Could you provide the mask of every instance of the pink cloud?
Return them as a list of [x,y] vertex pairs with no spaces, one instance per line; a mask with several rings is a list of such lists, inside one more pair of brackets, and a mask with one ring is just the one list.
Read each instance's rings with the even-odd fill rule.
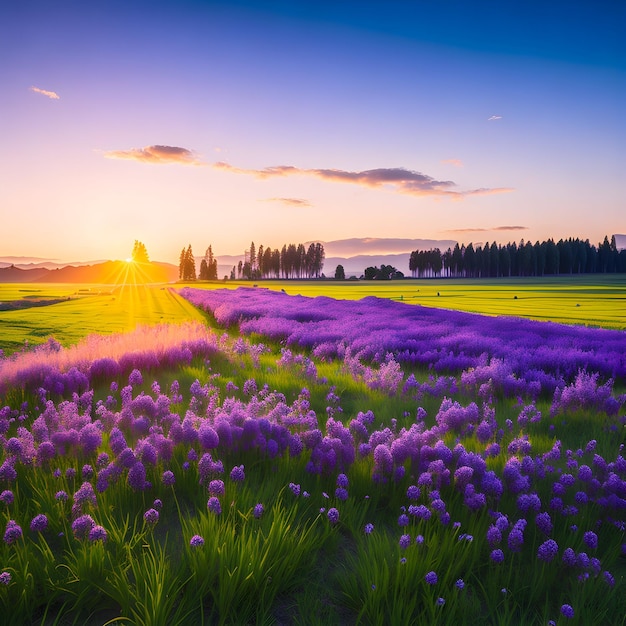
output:
[[107,158],[140,161],[138,162],[157,164],[168,164],[175,163],[185,165],[203,165],[194,152],[185,148],[171,146],[157,145],[153,145],[142,148],[135,148],[123,151],[122,150],[105,152],[104,156]]

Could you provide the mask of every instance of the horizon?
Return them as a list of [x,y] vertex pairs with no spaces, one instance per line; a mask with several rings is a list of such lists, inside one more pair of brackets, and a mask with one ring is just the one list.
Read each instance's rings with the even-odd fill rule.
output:
[[210,244],[217,256],[241,255],[251,242],[274,248],[289,242],[402,237],[478,243],[577,238],[596,244],[612,234],[626,232],[626,194],[619,169],[626,156],[626,128],[621,117],[626,94],[626,47],[620,27],[626,19],[626,7],[613,2],[528,2],[521,6],[502,6],[486,0],[468,4],[455,0],[447,4],[388,2],[301,2],[290,5],[279,1],[181,2],[65,2],[52,6],[41,0],[0,7],[3,105],[0,165],[6,177],[0,189],[0,208],[6,234],[0,257],[32,255],[61,263],[128,258],[134,239],[144,242],[151,259],[176,264],[181,248],[191,244],[198,258]]

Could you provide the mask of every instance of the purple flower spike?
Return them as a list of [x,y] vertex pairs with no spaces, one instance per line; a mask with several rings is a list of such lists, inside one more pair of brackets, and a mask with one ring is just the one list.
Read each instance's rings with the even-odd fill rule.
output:
[[500,549],[495,549],[491,552],[490,557],[491,561],[495,563],[502,563],[504,560],[504,554],[502,550]]
[[584,533],[583,539],[588,548],[592,549],[596,549],[598,546],[598,538],[595,532],[589,531]]
[[563,604],[561,607],[561,614],[565,617],[569,619],[574,617],[574,610],[572,606],[568,604]]
[[364,533],[368,535],[372,533],[374,529],[374,525],[372,523],[368,523],[365,525],[364,532]]
[[163,472],[162,477],[162,481],[163,485],[168,486],[172,486],[174,485],[176,481],[175,476],[173,472],[169,470],[167,470]]
[[8,506],[14,502],[14,495],[12,491],[10,490],[4,490],[0,495],[0,502]]
[[339,511],[335,508],[333,507],[328,510],[327,517],[331,524],[336,524],[339,520]]
[[7,586],[10,584],[12,577],[10,573],[5,571],[1,573],[0,574],[0,584]]
[[195,548],[196,547],[200,547],[204,545],[204,538],[199,535],[194,535],[190,540],[190,546]]
[[400,548],[404,549],[408,548],[411,542],[411,538],[409,534],[402,534],[399,541]]
[[48,519],[45,514],[40,514],[35,516],[31,522],[30,526],[31,532],[39,532],[39,533],[43,532],[47,529],[48,525]]
[[91,542],[95,542],[100,541],[104,543],[107,541],[108,537],[107,531],[100,525],[95,525],[89,532],[88,538]]
[[220,502],[218,498],[213,496],[208,499],[207,506],[208,510],[216,515],[221,515],[221,506]]
[[4,536],[4,542],[9,546],[22,537],[22,530],[20,526],[13,520],[9,520],[7,523]]
[[159,512],[153,508],[149,508],[144,514],[144,521],[150,525],[155,525],[159,520]]
[[553,539],[549,539],[543,543],[539,546],[537,554],[537,558],[542,561],[548,563],[552,561],[556,556],[558,552],[558,544]]
[[258,519],[263,515],[264,511],[264,507],[262,503],[257,503],[259,504],[256,504],[253,510],[253,516],[257,519]]
[[427,584],[432,585],[436,585],[438,581],[438,577],[436,573],[437,572],[431,571],[426,574],[424,578]]

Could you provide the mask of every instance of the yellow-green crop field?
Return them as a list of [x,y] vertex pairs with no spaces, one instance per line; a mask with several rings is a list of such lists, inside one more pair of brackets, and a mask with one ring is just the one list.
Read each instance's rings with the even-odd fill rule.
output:
[[[493,315],[509,315],[535,319],[626,330],[626,275],[609,275],[514,279],[467,280],[442,279],[438,280],[364,281],[241,281],[196,282],[187,284],[206,289],[248,287],[253,285],[311,297],[323,295],[339,299],[358,299],[371,296],[396,300],[411,304]],[[31,284],[0,284],[0,348],[9,354],[25,345],[44,343],[50,335],[64,345],[69,345],[92,333],[106,334],[131,330],[138,325],[178,322],[203,318],[201,314],[174,291],[183,284],[157,285],[119,285]],[[16,309],[7,310],[9,303],[20,303]]]

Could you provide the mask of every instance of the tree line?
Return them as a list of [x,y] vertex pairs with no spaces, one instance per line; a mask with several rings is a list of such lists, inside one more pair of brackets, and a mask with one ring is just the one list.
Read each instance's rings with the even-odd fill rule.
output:
[[606,273],[626,272],[626,250],[617,250],[614,235],[609,242],[608,236],[597,246],[577,238],[561,239],[555,243],[553,239],[534,243],[521,241],[502,245],[486,243],[475,247],[471,243],[466,246],[458,244],[442,253],[439,248],[423,251],[413,251],[410,256],[409,267],[413,277],[465,277],[470,278],[555,275],[561,274]]
[[[284,244],[282,249],[266,247],[259,245],[258,251],[253,241],[245,252],[244,259],[231,269],[230,276],[231,281],[235,278],[253,280],[267,278],[319,278],[322,274],[325,256],[324,246],[320,243],[312,243],[306,248],[304,244]],[[217,261],[209,244],[204,257],[201,261],[199,276],[196,272],[196,261],[190,244],[181,250],[179,261],[179,279],[187,281],[192,280],[217,280]]]

